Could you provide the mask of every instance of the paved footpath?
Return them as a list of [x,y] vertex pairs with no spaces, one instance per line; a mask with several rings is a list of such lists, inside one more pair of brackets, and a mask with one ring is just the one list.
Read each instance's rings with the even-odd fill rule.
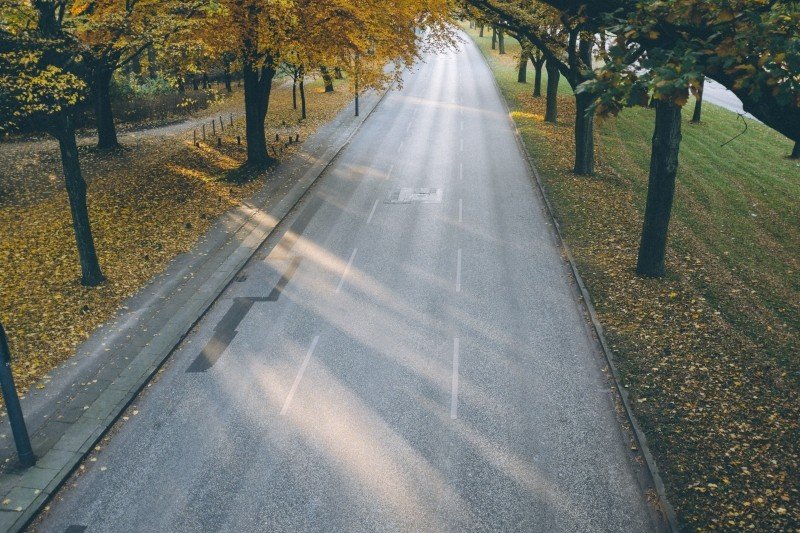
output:
[[614,396],[551,227],[489,71],[477,49],[468,41],[458,51],[430,57],[406,78],[403,90],[390,93],[309,193],[264,244],[171,357],[156,383],[144,392],[85,470],[56,495],[36,529],[43,531],[435,531],[649,531],[656,528],[640,482],[641,474],[615,414]]

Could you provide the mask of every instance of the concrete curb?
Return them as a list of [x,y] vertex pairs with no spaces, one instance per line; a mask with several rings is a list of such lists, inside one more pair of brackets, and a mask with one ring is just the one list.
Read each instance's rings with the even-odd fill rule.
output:
[[[650,502],[656,516],[660,528],[671,533],[680,531],[679,524],[673,508],[667,499],[664,485],[655,461],[648,447],[647,440],[636,419],[629,402],[627,391],[620,385],[621,379],[613,354],[604,336],[602,326],[592,303],[591,296],[583,281],[571,251],[563,237],[558,219],[546,193],[543,182],[532,157],[523,140],[511,111],[496,78],[492,74],[492,80],[503,102],[507,117],[514,132],[517,145],[527,163],[544,203],[548,216],[552,222],[557,242],[561,249],[577,286],[584,310],[590,320],[591,326],[612,376],[614,388],[624,409],[625,417],[630,426],[633,437],[646,465],[649,475],[649,482],[657,496],[657,503]],[[481,55],[490,71],[491,67],[481,50]]]
[[[386,96],[388,90],[367,104],[373,106],[351,123],[352,131],[341,141],[328,148],[278,201],[262,209],[252,204],[262,204],[269,199],[264,197],[266,188],[239,207],[234,209],[235,219],[240,221],[232,230],[233,250],[229,240],[217,249],[217,264],[201,264],[198,273],[207,276],[201,286],[182,306],[167,315],[161,327],[127,364],[116,373],[105,388],[83,411],[46,453],[39,457],[36,466],[20,472],[7,472],[0,475],[0,485],[4,488],[0,510],[0,531],[21,531],[26,528],[137,396],[191,330],[224,291],[281,221],[296,206],[342,151],[346,148],[365,122]],[[351,110],[349,104],[341,113]]]

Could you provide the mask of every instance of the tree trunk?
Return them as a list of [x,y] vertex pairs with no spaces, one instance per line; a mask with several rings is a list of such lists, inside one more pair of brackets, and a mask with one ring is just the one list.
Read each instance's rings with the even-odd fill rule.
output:
[[678,164],[678,158],[681,139],[681,107],[669,101],[658,100],[656,104],[656,116],[651,155],[647,198],[636,272],[644,277],[662,277],[665,273],[665,255],[669,223],[673,201]]
[[226,68],[223,74],[224,83],[226,90],[228,93],[232,93],[232,82],[231,73],[229,68]]
[[322,75],[324,83],[324,89],[326,93],[334,91],[333,79],[327,67],[323,66],[319,68]]
[[196,75],[193,74],[192,77],[191,81],[193,88],[194,91],[198,91],[199,89],[199,81]]
[[184,94],[185,92],[185,80],[183,76],[179,74],[176,78],[177,82],[177,88],[179,93]]
[[147,49],[148,69],[148,74],[151,79],[155,79],[157,77],[156,58],[156,54],[155,50],[153,46],[149,46]]
[[307,119],[306,106],[306,98],[304,86],[304,72],[302,69],[299,76],[299,88],[301,104],[301,119]]
[[343,73],[339,67],[335,67],[334,70],[334,78],[340,80],[344,79]]
[[593,173],[594,161],[593,127],[594,117],[594,112],[590,111],[590,107],[593,102],[594,98],[591,94],[582,93],[575,95],[576,103],[575,134],[576,149],[575,158],[575,164],[573,172],[580,175],[589,175]]
[[797,141],[796,140],[792,151],[792,152],[790,156],[791,159],[800,159],[800,140]]
[[207,73],[204,72],[202,76],[202,88],[206,91],[209,87],[209,79]]
[[485,26],[482,22],[479,26],[479,37],[484,37],[484,28]]
[[259,168],[265,168],[275,161],[267,154],[267,148],[265,128],[265,120],[269,104],[272,81],[276,72],[272,62],[269,58],[265,61],[265,65],[260,69],[250,61],[244,61],[244,88],[246,123],[247,155],[246,164]]
[[497,38],[498,36],[498,42],[499,54],[503,55],[505,52],[504,32],[500,29],[498,32]]
[[701,76],[700,83],[700,88],[696,97],[693,115],[691,121],[691,122],[696,124],[701,122],[701,116],[703,96],[705,78]]
[[497,29],[494,27],[492,27],[492,34],[491,49],[494,50],[496,49],[497,41]]
[[558,110],[558,102],[557,98],[558,94],[558,89],[560,78],[560,72],[556,64],[551,61],[547,61],[546,67],[548,78],[547,82],[546,105],[545,122],[555,123],[557,122]]
[[518,71],[518,83],[527,83],[527,68],[529,59],[526,53],[523,50],[521,53],[519,66]]
[[535,70],[535,76],[533,94],[534,97],[541,97],[542,74],[542,70],[544,65],[544,60],[535,60],[533,62]]
[[297,110],[297,84],[298,82],[296,73],[293,77],[292,90],[292,100],[293,110]]
[[87,189],[86,184],[82,176],[73,120],[66,112],[61,112],[53,118],[53,135],[58,139],[62,164],[71,212],[73,225],[82,273],[81,283],[86,286],[95,286],[105,281],[98,260],[91,229],[87,204]]
[[97,130],[98,138],[97,148],[101,150],[111,150],[119,147],[115,126],[111,102],[110,87],[113,74],[113,69],[106,65],[98,64],[92,70],[92,89],[94,100],[96,126]]

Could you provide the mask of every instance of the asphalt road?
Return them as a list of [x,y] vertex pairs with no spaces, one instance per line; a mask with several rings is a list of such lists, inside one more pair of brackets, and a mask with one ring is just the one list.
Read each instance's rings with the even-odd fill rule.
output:
[[518,149],[499,96],[478,50],[469,41],[457,52],[432,57],[407,76],[403,89],[389,94],[338,159],[173,356],[162,376],[147,390],[93,462],[58,495],[37,528],[43,531],[224,531],[648,531],[653,525],[615,414],[610,389],[539,198]]

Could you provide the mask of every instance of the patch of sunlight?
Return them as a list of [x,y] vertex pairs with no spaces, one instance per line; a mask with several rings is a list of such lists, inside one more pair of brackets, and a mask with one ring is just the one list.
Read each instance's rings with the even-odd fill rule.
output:
[[510,114],[515,120],[519,118],[524,119],[531,119],[539,121],[544,121],[544,116],[540,114],[533,113],[520,111],[514,111]]
[[240,164],[237,160],[220,152],[206,144],[200,143],[198,149],[206,155],[212,157],[222,170],[232,170],[239,168]]
[[171,163],[167,164],[167,168],[171,171],[184,177],[205,182],[212,182],[217,180],[214,177],[204,172],[198,170],[185,167]]

